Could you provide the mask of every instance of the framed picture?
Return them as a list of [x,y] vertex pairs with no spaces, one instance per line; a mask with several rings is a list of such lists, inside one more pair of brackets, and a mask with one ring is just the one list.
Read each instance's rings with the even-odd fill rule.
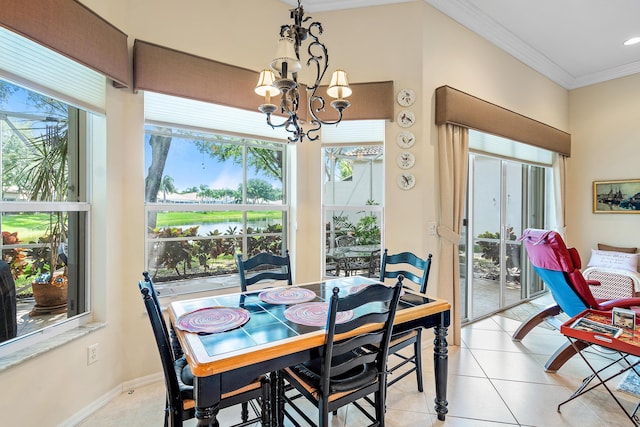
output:
[[612,325],[616,327],[634,332],[635,330],[635,323],[636,317],[634,311],[630,309],[626,309],[615,307],[612,311]]
[[631,180],[603,181],[593,181],[593,213],[640,213],[640,179],[633,179]]

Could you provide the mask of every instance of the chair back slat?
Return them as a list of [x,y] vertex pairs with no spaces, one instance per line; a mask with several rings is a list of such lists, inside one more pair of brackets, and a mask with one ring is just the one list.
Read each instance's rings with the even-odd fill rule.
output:
[[395,254],[389,254],[387,249],[385,249],[381,260],[380,277],[380,281],[384,281],[385,278],[395,279],[400,275],[419,286],[421,294],[426,292],[432,259],[432,254],[428,254],[427,258],[423,259],[410,252],[402,252]]
[[236,256],[242,292],[246,292],[248,287],[264,280],[279,280],[286,281],[288,285],[292,285],[292,276],[289,252],[287,250],[284,256],[280,256],[264,252],[258,254],[244,261],[241,253]]

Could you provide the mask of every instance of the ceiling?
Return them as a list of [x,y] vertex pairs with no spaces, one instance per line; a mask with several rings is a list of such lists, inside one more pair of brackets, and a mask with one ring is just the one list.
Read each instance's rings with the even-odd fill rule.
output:
[[[615,0],[615,2],[599,0],[530,0],[526,1],[504,0],[423,0],[565,88],[573,89],[633,74],[640,72],[640,44],[624,47],[623,42],[631,37],[640,36],[640,0]],[[306,12],[337,10],[406,2],[408,0],[301,0]],[[281,0],[285,3],[296,6],[298,0]]]

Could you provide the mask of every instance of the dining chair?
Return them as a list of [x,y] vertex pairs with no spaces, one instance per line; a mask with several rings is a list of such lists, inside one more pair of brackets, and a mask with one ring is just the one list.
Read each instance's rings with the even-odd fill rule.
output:
[[[418,392],[423,392],[421,345],[422,328],[418,328],[392,335],[389,353],[396,360],[401,359],[388,368],[389,373],[393,373],[408,364],[412,364],[410,369],[398,373],[396,377],[389,381],[389,387],[413,372],[416,372]],[[387,248],[382,255],[379,280],[384,283],[385,278],[393,279],[401,275],[406,279],[419,286],[420,291],[423,295],[426,291],[432,260],[432,254],[428,254],[427,258],[423,259],[410,252],[403,252],[390,255]],[[410,356],[401,351],[409,346],[413,344],[413,352]]]
[[[283,393],[284,407],[282,415],[287,417],[294,425],[299,426],[298,416],[311,425],[325,427],[329,426],[329,413],[336,413],[339,408],[351,403],[377,426],[384,426],[387,375],[386,364],[393,323],[402,287],[402,276],[394,287],[378,284],[372,284],[357,292],[341,296],[339,287],[334,288],[329,299],[324,343],[312,360],[284,369],[280,374],[292,389],[290,393]],[[311,419],[305,406],[298,405],[296,401],[303,397],[314,404],[318,410],[318,423]],[[357,401],[361,399],[367,399],[368,403],[373,402],[375,411],[374,415]],[[350,338],[340,339],[340,335],[361,328],[365,330]],[[337,321],[339,312],[343,314],[342,319]],[[287,405],[296,413],[287,412]],[[373,400],[366,398],[371,394],[375,395]]]
[[247,287],[255,284],[264,280],[279,280],[286,281],[288,285],[292,285],[292,277],[289,252],[287,249],[284,256],[280,256],[264,252],[258,254],[243,261],[242,254],[237,254],[237,264],[240,277],[241,288],[243,292],[247,292]]
[[[176,338],[172,343],[153,284],[147,272],[144,272],[144,279],[138,284],[151,325],[162,363],[166,389],[166,396],[164,426],[178,427],[183,425],[183,421],[195,418],[194,377]],[[247,384],[222,396],[220,404],[220,409],[241,404],[241,422],[232,427],[246,426],[260,422],[263,426],[268,424],[269,411],[265,409],[270,399],[269,392],[270,388],[266,377],[262,376]],[[255,415],[250,420],[248,408],[250,404]]]

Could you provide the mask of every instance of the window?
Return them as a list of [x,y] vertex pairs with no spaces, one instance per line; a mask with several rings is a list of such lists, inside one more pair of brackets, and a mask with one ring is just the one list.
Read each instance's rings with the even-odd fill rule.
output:
[[9,305],[15,305],[17,322],[14,337],[9,330],[0,341],[27,335],[46,327],[61,323],[70,318],[88,312],[87,283],[87,259],[89,208],[87,187],[89,133],[93,115],[59,100],[0,79],[0,140],[2,159],[0,222],[2,233],[2,260],[6,262],[15,284],[16,294],[5,293],[1,295],[5,309]]
[[208,277],[208,287],[236,284],[237,278],[229,275],[237,272],[235,253],[251,256],[260,252],[283,253],[287,246],[287,222],[288,209],[285,180],[286,146],[281,143],[193,130],[177,127],[159,126],[148,124],[145,133],[145,197],[147,217],[146,251],[147,267],[162,292],[162,282],[170,282],[174,293],[191,292],[197,284],[197,278]]
[[[323,149],[323,209],[325,229],[325,271],[327,275],[374,274],[369,271],[371,253],[381,248],[383,239],[384,171],[384,147],[382,142],[366,142],[370,141],[382,141],[384,137],[384,121],[353,121],[340,124],[337,128],[328,127],[322,131]],[[356,248],[348,253],[339,247],[345,239],[349,241],[348,246]]]

